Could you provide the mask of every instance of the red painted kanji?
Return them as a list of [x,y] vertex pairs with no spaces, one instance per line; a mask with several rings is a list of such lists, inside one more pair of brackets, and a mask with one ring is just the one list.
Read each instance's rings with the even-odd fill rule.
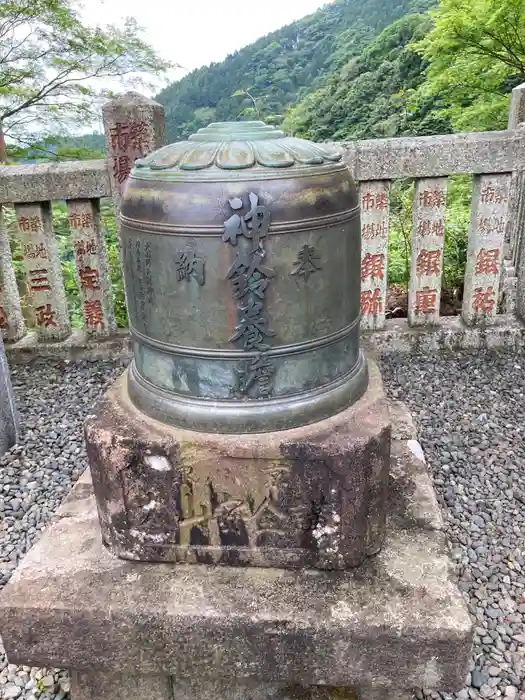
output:
[[378,287],[372,291],[367,289],[361,292],[361,310],[364,315],[375,315],[383,311],[383,304],[381,291]]
[[362,206],[363,210],[368,211],[374,208],[375,202],[375,198],[373,193],[367,190],[362,197]]
[[113,156],[113,174],[120,185],[125,182],[131,171],[132,167],[132,162],[129,156],[125,155],[118,156]]
[[55,321],[55,312],[52,308],[51,304],[48,304],[40,306],[36,308],[36,322],[38,326],[50,327],[57,327],[57,323]]
[[369,278],[383,279],[384,275],[385,255],[382,253],[375,254],[367,253],[362,260],[361,273],[361,280],[363,281]]
[[69,223],[71,228],[77,229],[91,229],[93,226],[93,215],[89,212],[84,211],[82,212],[71,212],[69,215]]
[[446,204],[446,198],[445,191],[441,189],[436,189],[430,190],[425,190],[420,193],[419,201],[421,206],[432,208],[437,208]]
[[87,328],[95,330],[98,328],[104,328],[104,318],[102,306],[100,300],[87,300],[84,307],[85,313],[85,320]]
[[427,235],[431,234],[432,228],[432,221],[428,219],[424,219],[419,221],[418,226],[418,234],[423,235]]
[[375,208],[380,211],[388,210],[389,204],[389,196],[387,192],[377,192],[375,198]]
[[368,211],[372,210],[383,211],[388,209],[389,205],[389,197],[387,192],[378,192],[374,194],[374,193],[368,190],[362,195],[362,207],[364,211]]
[[79,274],[80,282],[82,290],[87,291],[94,291],[100,289],[100,276],[98,270],[92,268],[87,266],[79,270]]
[[480,217],[477,222],[477,228],[480,233],[485,235],[489,235],[493,233],[502,234],[505,232],[505,217]]
[[430,289],[428,286],[423,289],[416,292],[416,298],[415,311],[424,314],[432,314],[436,313],[438,298],[437,289]]
[[97,255],[97,244],[96,239],[92,238],[93,239],[85,240],[83,239],[75,241],[74,245],[77,256],[88,255]]
[[417,258],[416,265],[416,272],[418,276],[440,275],[441,271],[441,250],[421,250]]
[[388,236],[388,225],[386,221],[382,221],[384,222],[378,223],[373,222],[363,224],[362,229],[362,238],[369,240],[374,239],[378,237],[385,238]]
[[30,259],[48,259],[48,252],[46,247],[43,242],[39,244],[29,243],[24,246],[24,256]]
[[43,224],[41,219],[37,216],[30,216],[28,217],[22,216],[18,218],[18,224],[20,232],[38,232],[43,230]]
[[135,121],[130,124],[130,141],[133,148],[141,152],[148,150],[149,146],[148,131],[148,127],[145,122]]
[[444,236],[445,230],[445,225],[442,219],[435,221],[428,219],[421,219],[418,224],[418,234],[423,236],[425,235]]
[[48,276],[48,270],[43,268],[29,271],[28,273],[30,290],[33,292],[47,291],[51,290],[50,282]]
[[490,204],[506,202],[507,198],[503,192],[499,189],[495,189],[492,185],[486,185],[481,192],[481,202]]
[[499,267],[500,249],[481,249],[478,253],[476,259],[476,266],[475,270],[476,274],[499,274]]
[[432,235],[439,236],[444,236],[445,232],[445,223],[441,218],[440,220],[434,221],[432,224]]
[[475,289],[472,307],[473,311],[477,313],[492,313],[495,307],[496,303],[494,288],[492,286],[485,289],[480,287]]
[[148,143],[147,132],[148,128],[146,122],[134,121],[129,124],[118,122],[110,129],[110,139],[112,150],[127,150],[130,146],[135,150],[141,153],[148,149]]

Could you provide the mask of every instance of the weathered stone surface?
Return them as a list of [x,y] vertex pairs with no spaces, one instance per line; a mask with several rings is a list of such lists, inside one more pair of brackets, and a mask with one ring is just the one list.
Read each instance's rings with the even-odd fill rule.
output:
[[373,181],[360,184],[361,226],[361,328],[369,330],[382,329],[385,324],[387,280],[387,269],[390,205],[390,181]]
[[17,424],[13,393],[12,390],[7,362],[1,337],[0,338],[0,456],[16,442],[17,434]]
[[333,142],[328,144],[333,150],[342,154],[354,177],[357,181],[398,179],[407,177],[416,178],[438,177],[455,174],[506,173],[523,169],[525,160],[525,130],[452,134],[420,137],[406,137],[383,139],[374,139],[352,142]]
[[[410,528],[410,523],[416,523],[422,530],[437,531],[443,530],[444,524],[435,493],[429,478],[425,462],[419,456],[417,446],[421,450],[419,443],[413,439],[395,439],[392,444],[392,454],[390,470],[389,501],[390,525],[396,523],[398,527]],[[395,424],[398,435],[408,427],[411,416],[405,406],[397,415]],[[395,504],[398,498],[400,503]]]
[[517,309],[517,296],[518,282],[516,268],[511,264],[510,260],[504,258],[502,265],[502,275],[500,291],[503,313],[516,315]]
[[516,266],[517,283],[516,310],[518,317],[525,323],[525,236],[522,236],[520,241],[518,250],[516,256],[517,257]]
[[351,689],[326,686],[307,686],[274,684],[257,682],[243,683],[220,680],[204,682],[199,679],[191,679],[162,676],[142,676],[122,674],[79,673],[75,671],[72,675],[72,700],[128,700],[132,698],[143,698],[149,700],[330,700],[412,700],[414,694],[390,689],[379,689],[372,687],[363,687],[358,694]]
[[498,309],[500,283],[502,276],[502,269],[504,238],[508,220],[511,176],[507,175],[484,175],[474,178],[473,196],[464,286],[462,318],[469,325],[492,325],[495,321]]
[[46,343],[39,340],[37,335],[34,331],[30,331],[18,342],[7,345],[6,349],[10,362],[23,364],[31,361],[38,357],[48,357],[73,361],[122,358],[123,363],[128,364],[132,357],[131,339],[128,331],[119,329],[108,339],[101,339],[93,336],[80,329],[73,329],[71,335],[63,341]]
[[87,672],[75,671],[72,675],[71,693],[73,700],[130,700],[134,698],[148,700],[174,700],[172,689],[171,679],[167,676],[155,676],[123,674],[100,673],[96,671]]
[[171,428],[148,418],[133,407],[126,391],[126,375],[116,382],[86,424],[87,447],[104,539],[112,552],[126,559],[220,564],[341,569],[359,565],[367,555],[376,554],[384,540],[385,504],[390,448],[390,422],[378,367],[370,363],[370,385],[363,397],[349,409],[327,420],[292,430],[256,435],[214,435]]
[[395,319],[388,321],[384,330],[365,334],[362,338],[363,347],[369,347],[386,354],[396,352],[427,353],[474,349],[509,349],[517,350],[525,346],[525,326],[513,317],[501,314],[496,317],[494,325],[490,326],[467,327],[459,317],[441,317],[439,326],[431,328],[409,328],[406,319]]
[[67,202],[69,218],[69,224],[72,236],[75,253],[78,284],[82,302],[85,328],[87,333],[94,336],[105,337],[113,334],[116,329],[116,324],[113,306],[112,286],[110,277],[107,248],[104,231],[101,224],[100,209],[100,204],[98,200],[71,200]]
[[514,130],[521,124],[525,122],[525,83],[524,83],[517,86],[512,90],[510,108],[509,106],[508,130]]
[[[399,698],[413,688],[438,689],[443,692],[458,690],[464,680],[471,644],[471,623],[461,595],[451,579],[443,532],[439,531],[440,515],[423,462],[412,457],[405,439],[393,441],[394,462],[390,486],[388,537],[382,552],[358,569],[344,572],[296,571],[254,568],[154,565],[115,559],[101,544],[96,507],[87,479],[82,479],[36,546],[27,555],[0,597],[0,628],[10,662],[127,675],[174,676],[175,699],[211,697],[204,689],[228,687],[230,691],[213,697],[239,697],[237,689],[247,688],[246,697],[275,696],[277,685],[280,697],[316,699],[333,690],[332,698],[352,698],[349,688],[361,694],[362,700]],[[396,412],[405,427],[409,421],[398,404]],[[395,436],[406,429],[393,426]],[[327,684],[328,689],[307,687]]]
[[406,405],[401,401],[389,400],[389,413],[392,423],[392,440],[405,441],[417,439],[417,433],[411,413],[407,409]]
[[[504,297],[505,310],[510,313],[517,313],[520,318],[525,319],[525,238],[523,234],[525,227],[525,180],[524,165],[522,164],[512,174],[512,179],[509,206],[509,222],[507,228],[505,240],[506,245],[502,284]],[[525,114],[525,84],[521,84],[512,90],[508,123],[508,130],[520,129],[521,133],[524,133]]]
[[107,163],[111,192],[118,209],[124,185],[136,159],[141,158],[166,144],[165,131],[164,108],[158,103],[135,92],[128,92],[106,103],[102,109],[107,148]]
[[[519,318],[525,321],[525,236],[523,232],[525,227],[525,176],[523,163],[513,174],[513,185],[509,216],[509,236],[510,257],[509,265],[510,269],[504,277],[503,284],[507,287],[505,295],[510,296],[515,305],[509,309],[517,312]],[[520,129],[521,133],[525,132],[524,126],[525,120],[525,83],[513,88],[510,107],[508,129]]]
[[86,198],[91,199],[111,196],[111,192],[106,161],[102,159],[86,161],[77,161],[9,166],[0,166],[0,203],[28,203],[38,201],[48,201]]
[[411,326],[438,325],[440,316],[441,285],[443,270],[443,254],[444,248],[447,188],[447,178],[430,178],[416,181],[414,192],[412,239],[412,254],[408,304],[408,318]]
[[7,229],[5,225],[4,214],[0,205],[0,336],[6,341],[16,341],[23,337],[25,330],[25,325],[22,313],[20,299],[16,281]]
[[71,330],[58,244],[53,229],[51,202],[35,202],[30,204],[19,204],[15,206],[18,228],[18,236],[22,244],[23,258],[28,291],[31,299],[37,333],[40,338],[51,341],[62,340],[68,336]]

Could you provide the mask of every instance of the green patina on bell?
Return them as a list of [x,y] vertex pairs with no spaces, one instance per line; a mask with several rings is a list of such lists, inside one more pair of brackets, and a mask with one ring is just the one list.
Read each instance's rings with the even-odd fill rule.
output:
[[290,137],[263,122],[213,123],[182,142],[169,145],[138,161],[129,179],[122,202],[121,224],[126,290],[135,355],[129,375],[129,395],[140,410],[164,422],[201,431],[224,433],[280,430],[315,422],[340,411],[361,396],[367,385],[366,367],[359,347],[360,289],[360,227],[356,186],[339,155],[308,141]]

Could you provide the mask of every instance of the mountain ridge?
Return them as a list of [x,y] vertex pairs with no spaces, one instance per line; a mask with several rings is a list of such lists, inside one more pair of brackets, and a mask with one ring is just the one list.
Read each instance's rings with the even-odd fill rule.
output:
[[183,140],[198,129],[213,121],[262,118],[271,123],[282,123],[290,109],[309,93],[322,87],[325,78],[345,65],[352,57],[356,56],[386,27],[406,14],[424,12],[436,4],[436,0],[370,0],[336,0],[314,13],[269,34],[228,56],[223,61],[196,69],[160,92],[156,98],[165,108],[168,141]]

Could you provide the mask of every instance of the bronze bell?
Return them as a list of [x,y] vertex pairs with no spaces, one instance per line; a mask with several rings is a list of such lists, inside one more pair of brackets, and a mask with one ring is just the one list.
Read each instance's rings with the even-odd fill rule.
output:
[[169,425],[212,433],[256,433],[287,429],[319,421],[348,407],[364,393],[368,382],[366,366],[359,345],[360,295],[360,220],[356,186],[341,157],[312,142],[290,137],[263,122],[213,123],[184,142],[168,145],[136,163],[127,184],[120,211],[126,292],[134,352],[128,383],[130,397],[140,411]]

